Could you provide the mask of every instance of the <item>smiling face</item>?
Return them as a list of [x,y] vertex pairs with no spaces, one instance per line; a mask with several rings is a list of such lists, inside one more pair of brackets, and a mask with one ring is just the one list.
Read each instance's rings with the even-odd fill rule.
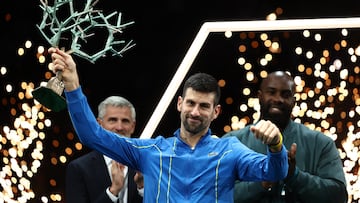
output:
[[136,123],[132,116],[132,114],[130,108],[126,106],[115,106],[107,105],[106,108],[105,113],[102,119],[98,119],[99,124],[106,129],[116,133],[127,137],[131,137],[135,129],[135,123]]
[[264,119],[269,120],[276,124],[280,129],[284,129],[288,123],[291,117],[292,110],[295,104],[295,100],[294,96],[295,90],[295,85],[293,79],[286,73],[281,71],[277,71],[269,74],[267,78],[263,80],[258,93],[259,100],[261,107],[261,118]]
[[185,133],[191,136],[200,136],[204,135],[207,131],[211,123],[218,115],[220,111],[220,105],[215,105],[215,93],[211,92],[209,93],[205,93],[193,90],[192,88],[188,88],[183,96],[178,96],[178,101],[177,108],[180,113],[181,121],[181,129],[182,133]]

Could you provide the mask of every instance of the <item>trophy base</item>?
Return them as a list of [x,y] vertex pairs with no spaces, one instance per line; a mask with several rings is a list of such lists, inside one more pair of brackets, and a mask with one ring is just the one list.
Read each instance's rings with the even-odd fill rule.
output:
[[66,107],[66,102],[65,98],[61,96],[56,93],[51,89],[44,86],[37,87],[39,88],[34,89],[32,93],[34,98],[38,101],[44,106],[56,112],[58,112],[65,109]]

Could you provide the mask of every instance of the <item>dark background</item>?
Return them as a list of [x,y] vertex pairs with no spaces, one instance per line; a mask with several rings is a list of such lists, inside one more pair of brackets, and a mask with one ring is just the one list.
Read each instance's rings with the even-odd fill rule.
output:
[[[125,53],[123,57],[109,57],[101,58],[93,64],[81,58],[74,56],[78,66],[81,83],[95,114],[97,104],[106,97],[113,94],[125,96],[135,105],[137,112],[137,135],[142,131],[170,81],[203,23],[208,21],[243,20],[264,20],[267,15],[280,6],[284,11],[277,19],[317,18],[340,17],[360,17],[360,1],[356,0],[330,1],[316,1],[312,0],[292,1],[287,0],[215,1],[186,1],[182,0],[160,1],[110,1],[100,0],[95,7],[101,9],[106,13],[119,10],[123,15],[123,22],[135,21],[135,24],[125,29],[125,38],[135,40],[136,46]],[[42,12],[39,1],[22,0],[0,0],[0,66],[6,66],[9,72],[6,79],[16,85],[22,81],[32,81],[37,87],[44,79],[45,65],[39,65],[35,58],[36,48],[28,50],[28,54],[22,58],[17,55],[17,49],[24,46],[25,40],[31,40],[34,46],[42,45],[48,48],[49,44],[45,41],[35,26],[42,20]],[[77,137],[69,141],[67,135],[72,130],[67,111],[56,113],[50,112],[46,113],[53,121],[53,126],[49,131],[44,146],[44,162],[40,172],[33,178],[32,186],[37,196],[33,202],[39,202],[39,196],[48,196],[53,193],[64,194],[64,176],[66,163],[50,164],[50,157],[56,157],[64,153],[64,149],[77,141]],[[230,42],[218,44],[216,38],[204,46],[214,47],[218,46],[216,50],[208,50],[200,55],[190,72],[205,71],[212,73],[219,79],[230,72],[224,67],[234,64],[234,55],[223,50],[234,49]],[[155,134],[169,135],[179,126],[178,115],[175,110],[175,103],[173,101],[159,126]],[[219,134],[223,134],[221,126],[230,122],[227,116],[216,121],[214,131]],[[13,118],[8,116],[10,110],[2,106],[1,115],[5,124],[9,125]],[[68,157],[68,162],[89,150],[85,148],[83,151],[76,151]],[[291,61],[287,60],[285,55],[285,59],[278,62],[285,66],[292,66]],[[54,147],[53,140],[60,141],[60,147]],[[56,180],[56,185],[50,185],[50,180]],[[214,58],[223,58],[219,62]]]
[[[141,131],[175,72],[203,23],[209,21],[242,20],[264,20],[266,16],[280,6],[284,11],[277,19],[345,17],[356,17],[360,15],[360,2],[355,0],[333,1],[312,1],[308,0],[300,1],[273,0],[267,1],[256,0],[250,1],[198,1],[194,2],[179,0],[150,2],[146,1],[106,1],[100,0],[95,7],[101,9],[108,14],[114,11],[122,12],[123,22],[135,21],[134,24],[125,29],[126,37],[134,40],[136,46],[125,53],[123,57],[108,57],[97,60],[95,64],[75,56],[75,60],[78,62],[81,82],[87,93],[89,101],[94,107],[105,97],[111,94],[120,94],[133,101],[138,111],[138,130]],[[34,45],[49,46],[35,26],[42,20],[42,11],[39,7],[40,3],[35,1],[0,0],[0,27],[1,59],[0,64],[11,68],[14,75],[22,80],[33,80],[36,86],[45,77],[39,66],[31,66],[27,60],[17,58],[17,48],[23,47],[26,40],[31,40]],[[10,20],[6,20],[7,13],[11,15]]]

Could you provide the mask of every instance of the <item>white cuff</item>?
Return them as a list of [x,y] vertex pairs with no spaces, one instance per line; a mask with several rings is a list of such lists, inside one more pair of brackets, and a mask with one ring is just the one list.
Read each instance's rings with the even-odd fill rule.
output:
[[110,192],[109,187],[106,189],[106,192],[108,196],[112,201],[112,202],[116,203],[118,199],[119,198]]
[[138,193],[141,197],[144,197],[144,187],[140,189],[138,188],[137,187]]

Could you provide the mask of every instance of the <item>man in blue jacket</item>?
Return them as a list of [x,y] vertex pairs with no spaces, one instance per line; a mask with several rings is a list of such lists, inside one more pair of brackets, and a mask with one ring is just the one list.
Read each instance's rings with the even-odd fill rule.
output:
[[256,137],[269,147],[266,155],[254,152],[239,142],[237,138],[221,139],[213,136],[209,127],[212,121],[219,115],[221,107],[218,103],[220,98],[220,89],[216,79],[206,73],[199,73],[192,76],[185,82],[182,95],[178,97],[177,108],[180,113],[181,127],[174,132],[174,136],[167,138],[159,136],[153,139],[141,139],[122,137],[101,127],[96,120],[81,89],[75,63],[70,55],[56,48],[49,48],[49,52],[52,58],[53,72],[62,71],[63,80],[65,88],[65,94],[71,119],[76,132],[80,140],[84,145],[97,150],[115,160],[143,173],[145,187],[144,196],[144,202],[153,203],[159,202],[202,203],[216,202],[228,203],[233,201],[233,191],[235,180],[248,181],[270,181],[274,182],[285,178],[288,170],[287,151],[282,143],[282,136],[278,128],[270,122],[263,120],[251,128]]

